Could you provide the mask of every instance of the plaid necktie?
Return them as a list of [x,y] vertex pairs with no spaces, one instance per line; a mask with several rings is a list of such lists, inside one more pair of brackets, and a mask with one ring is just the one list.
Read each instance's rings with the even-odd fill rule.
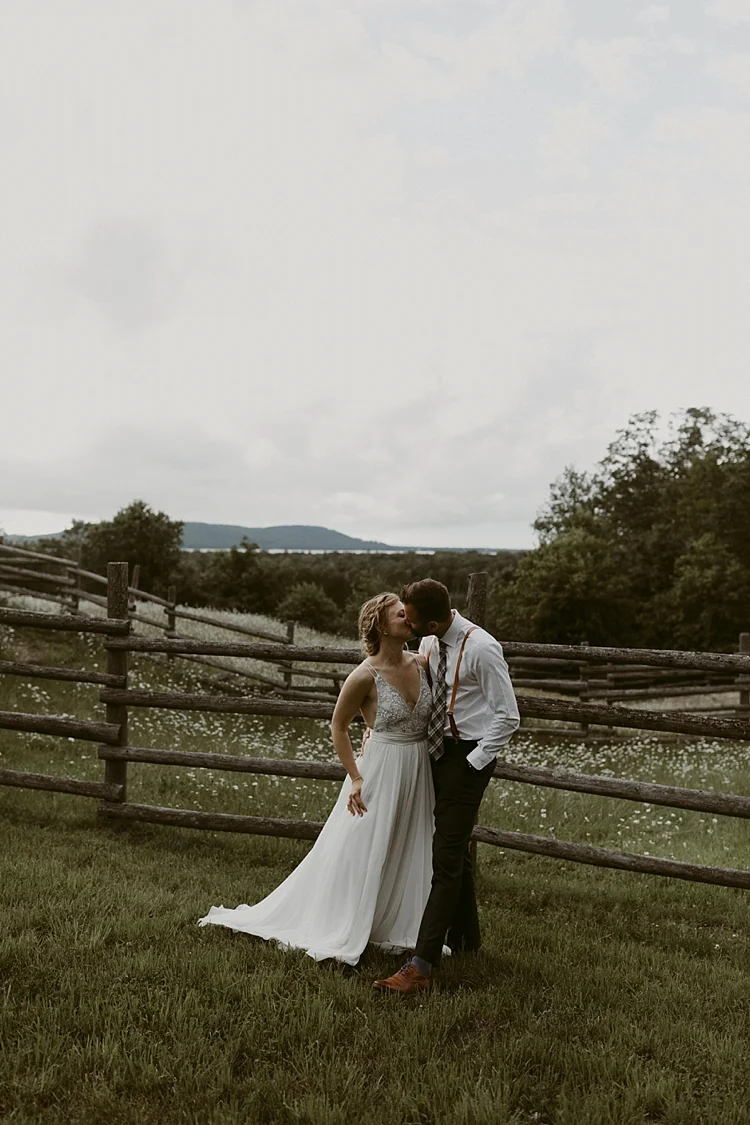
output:
[[447,684],[446,679],[447,657],[447,645],[440,639],[438,667],[433,697],[433,708],[429,719],[427,735],[428,751],[433,760],[437,761],[444,753],[443,742],[447,700]]

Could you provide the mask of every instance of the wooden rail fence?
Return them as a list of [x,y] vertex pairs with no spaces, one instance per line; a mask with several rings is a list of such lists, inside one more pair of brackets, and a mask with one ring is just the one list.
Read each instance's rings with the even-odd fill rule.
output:
[[[652,652],[636,662],[621,649],[596,649],[596,656],[588,645],[570,646],[507,644],[504,650],[516,689],[575,697],[581,702],[629,703],[638,700],[668,700],[684,713],[750,718],[750,679],[738,676],[736,667],[707,660],[687,663],[671,654]],[[216,661],[217,649],[200,651],[175,645],[169,648],[149,650],[152,657],[200,663],[221,673],[204,676],[200,683],[210,690],[238,696],[263,690],[288,699],[335,698],[346,673],[333,670],[314,670],[287,659],[296,634],[293,621],[274,632],[212,617],[177,605],[176,586],[169,587],[167,600],[139,589],[139,568],[136,563],[128,588],[127,618],[152,629],[162,629],[165,638],[180,642],[191,639],[177,631],[178,620],[209,625],[220,631],[286,646],[269,653],[222,649],[220,655],[231,655],[268,663],[268,672]],[[81,614],[81,602],[106,609],[107,597],[84,589],[83,582],[106,587],[107,578],[80,567],[80,550],[75,558],[63,558],[0,543],[0,591],[41,597],[63,606],[72,614]],[[139,600],[164,609],[163,622],[137,610]],[[742,633],[739,639],[739,652],[750,652],[750,634]],[[700,698],[708,694],[722,698],[721,702],[700,703]],[[478,605],[478,616],[483,616],[486,607]]]
[[[0,711],[0,728],[97,742],[105,780],[97,782],[4,769],[0,771],[0,785],[49,790],[97,798],[100,817],[223,831],[233,831],[314,840],[322,825],[313,822],[189,810],[128,802],[127,797],[127,763],[138,762],[320,780],[341,780],[345,773],[339,764],[147,748],[129,744],[127,715],[131,707],[329,718],[334,702],[318,699],[291,700],[260,695],[238,698],[225,695],[142,691],[128,688],[129,653],[162,653],[192,657],[245,655],[269,661],[354,664],[362,658],[356,647],[334,649],[294,645],[289,640],[208,642],[171,636],[165,638],[134,636],[128,610],[133,596],[126,563],[109,564],[106,619],[92,618],[79,613],[57,614],[0,608],[0,625],[80,631],[102,637],[107,657],[106,673],[2,660],[0,674],[98,684],[106,721]],[[750,819],[750,797],[563,771],[550,771],[498,760],[494,776],[508,781]],[[477,825],[473,839],[493,846],[621,870],[750,889],[750,871],[687,863]],[[505,642],[505,652],[526,659],[609,667],[674,669],[740,677],[745,694],[750,690],[750,635],[744,633],[739,654],[692,653],[579,646],[555,646]],[[518,695],[521,714],[599,725],[622,725],[632,729],[664,731],[750,741],[750,722],[743,718],[724,718],[612,706],[608,701],[553,700]],[[482,620],[487,575],[471,575],[468,613],[475,620]],[[174,614],[174,602],[164,604]]]
[[[67,559],[0,543],[0,591],[44,599],[63,606],[72,614],[81,614],[81,602],[107,609],[107,596],[83,589],[83,581],[106,588],[108,578],[80,567],[80,550],[76,559]],[[209,625],[220,631],[275,642],[286,646],[294,644],[295,622],[289,622],[277,632],[223,620],[178,606],[176,587],[170,585],[167,600],[139,589],[139,567],[136,563],[128,589],[126,618],[154,629],[163,629],[166,638],[181,638],[175,623],[180,620]],[[281,675],[269,675],[257,670],[219,665],[224,674],[221,679],[222,690],[226,690],[231,676],[237,695],[248,689],[239,686],[244,680],[253,685],[260,684],[284,698],[308,698],[312,695],[327,695],[335,699],[343,678],[341,674],[297,668],[284,660],[282,653],[270,668]],[[139,601],[161,607],[166,615],[162,622],[139,611],[137,607]],[[197,659],[170,650],[166,659]],[[301,687],[294,680],[313,678],[318,682]],[[213,661],[199,657],[199,662],[211,665]],[[29,581],[41,584],[41,589],[29,585]],[[217,686],[209,678],[205,686]],[[51,572],[55,565],[62,573]]]

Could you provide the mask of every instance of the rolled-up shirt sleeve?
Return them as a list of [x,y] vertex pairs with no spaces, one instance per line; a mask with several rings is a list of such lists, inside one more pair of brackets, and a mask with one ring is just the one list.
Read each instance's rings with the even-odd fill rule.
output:
[[474,749],[467,756],[468,763],[476,769],[482,769],[495,759],[499,750],[507,743],[520,724],[520,716],[507,665],[500,644],[492,639],[474,653],[473,672],[486,701],[491,717],[485,735]]

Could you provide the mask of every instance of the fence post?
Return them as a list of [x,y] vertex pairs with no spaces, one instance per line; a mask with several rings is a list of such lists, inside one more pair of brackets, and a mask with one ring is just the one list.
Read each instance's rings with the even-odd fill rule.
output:
[[75,547],[73,557],[75,562],[75,566],[66,568],[66,575],[74,580],[75,584],[70,591],[70,611],[75,614],[79,613],[81,582],[80,572],[82,557],[82,549],[80,545]]
[[[487,611],[488,572],[477,572],[469,575],[466,614],[467,618],[475,624],[486,628]],[[475,873],[477,869],[477,840],[471,840],[470,847],[471,864]],[[478,812],[474,822],[478,825]]]
[[466,614],[467,618],[482,628],[486,628],[487,614],[488,572],[477,572],[469,575]]
[[[285,663],[279,666],[283,670],[284,689],[289,692],[292,688],[293,667],[291,663]],[[295,635],[296,622],[292,620],[286,622],[287,632],[287,639],[288,643],[293,644]]]
[[[127,619],[128,615],[128,564],[123,562],[109,562],[107,568],[107,618]],[[119,725],[118,745],[125,746],[128,740],[128,716],[126,704],[107,704],[106,705],[106,721]],[[107,760],[105,764],[105,781],[123,786],[119,801],[126,801],[127,761]],[[128,661],[128,651],[107,649],[107,673],[124,678],[127,683]]]
[[[173,584],[168,586],[168,590],[167,599],[170,607],[166,608],[167,622],[165,632],[165,637],[170,638],[174,637],[176,623],[175,612],[177,596],[176,593],[176,585]],[[166,654],[168,662],[174,662],[175,654],[170,652]]]
[[[739,680],[740,685],[739,700],[740,711],[737,713],[741,717],[748,717],[745,711],[741,709],[750,707],[750,676],[742,676]],[[750,655],[750,632],[741,632],[739,636],[739,652],[744,655]]]
[[[135,563],[133,569],[132,576],[130,582],[130,587],[138,589],[140,573],[140,563]],[[136,599],[135,595],[129,592],[128,603],[128,612],[133,614],[136,610]]]
[[[581,663],[579,666],[579,678],[581,682],[581,688],[579,694],[579,701],[583,702],[588,700],[588,696],[586,690],[588,678],[588,673],[589,667],[588,663]],[[583,738],[587,736],[589,731],[589,727],[587,723],[580,723]],[[582,640],[580,643],[581,647],[589,647],[589,640]]]

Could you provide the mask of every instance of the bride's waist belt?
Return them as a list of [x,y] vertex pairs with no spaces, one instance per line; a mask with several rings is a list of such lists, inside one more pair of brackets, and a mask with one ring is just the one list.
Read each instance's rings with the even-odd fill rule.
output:
[[370,738],[380,742],[398,744],[415,743],[423,741],[427,738],[427,731],[421,732],[381,731],[371,729],[370,734]]

